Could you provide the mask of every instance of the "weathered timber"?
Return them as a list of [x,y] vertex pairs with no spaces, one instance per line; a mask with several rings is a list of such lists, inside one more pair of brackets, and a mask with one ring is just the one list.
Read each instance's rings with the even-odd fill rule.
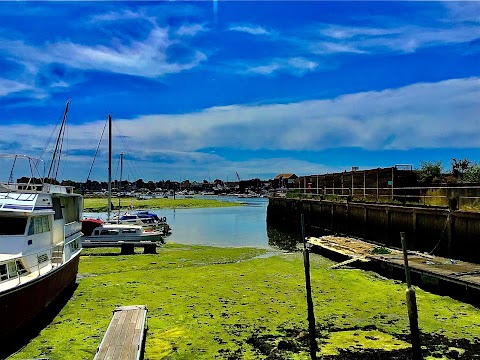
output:
[[342,234],[361,238],[371,242],[395,248],[401,249],[399,232],[405,232],[410,240],[410,250],[430,253],[434,255],[476,263],[480,263],[480,212],[453,210],[446,208],[438,208],[355,202],[337,202],[325,200],[274,198],[270,198],[267,210],[267,221],[268,225],[298,229],[300,225],[298,220],[301,213],[305,213],[306,233],[311,236],[319,236],[327,234]]
[[145,305],[134,305],[132,306],[125,306],[117,307],[113,312],[113,316],[102,341],[95,355],[94,360],[120,359],[125,360],[137,360],[141,358],[143,351],[145,338],[147,313],[148,309]]

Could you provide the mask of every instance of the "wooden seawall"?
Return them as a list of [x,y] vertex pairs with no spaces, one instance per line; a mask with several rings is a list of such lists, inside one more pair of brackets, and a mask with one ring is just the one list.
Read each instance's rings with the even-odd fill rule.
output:
[[300,215],[304,213],[307,230],[307,235],[312,236],[328,234],[343,234],[364,239],[376,243],[395,248],[401,248],[399,232],[403,231],[407,233],[410,249],[435,255],[475,263],[480,263],[480,213],[468,211],[451,211],[446,208],[439,208],[353,202],[338,202],[323,200],[276,198],[269,198],[269,204],[267,210],[267,221],[269,225],[287,226],[292,230],[300,232]]

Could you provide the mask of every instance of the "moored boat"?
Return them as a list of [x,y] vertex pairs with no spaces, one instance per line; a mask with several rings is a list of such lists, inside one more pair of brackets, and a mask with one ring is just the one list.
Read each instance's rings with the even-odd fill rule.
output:
[[163,236],[168,236],[171,232],[171,228],[166,221],[166,217],[160,217],[154,212],[150,210],[139,210],[132,212],[127,212],[113,220],[118,223],[123,224],[141,225],[145,230],[155,230],[160,231]]
[[91,234],[82,236],[82,242],[140,242],[144,241],[157,242],[163,242],[163,239],[159,231],[151,230],[146,230],[139,225],[109,224],[103,224],[93,229]]
[[[55,185],[42,182],[14,183],[9,181],[0,185],[0,338],[4,338],[16,333],[39,315],[71,284],[75,283],[81,249],[81,225],[80,221],[83,208],[82,196],[74,193],[72,187]],[[14,163],[19,159],[26,159],[35,168],[39,160],[24,156],[11,155],[6,157],[14,158]]]

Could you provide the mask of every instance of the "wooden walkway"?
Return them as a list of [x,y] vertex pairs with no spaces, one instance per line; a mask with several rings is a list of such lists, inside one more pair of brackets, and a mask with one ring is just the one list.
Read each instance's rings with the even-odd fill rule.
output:
[[[480,265],[457,260],[440,257],[413,251],[408,251],[408,258],[410,270],[415,283],[429,290],[454,297],[458,297],[465,301],[478,305],[480,304]],[[335,236],[325,236],[318,238],[307,238],[313,251],[317,250],[326,255],[330,254],[344,262],[331,267],[338,268],[344,265],[351,264],[375,271],[398,274],[400,278],[404,280],[404,267],[403,254],[401,250],[392,248],[387,248],[355,238]],[[379,249],[389,253],[377,253]]]
[[143,305],[134,305],[132,306],[125,306],[117,307],[113,312],[113,316],[102,341],[93,360],[138,360],[142,357],[146,327],[147,306]]

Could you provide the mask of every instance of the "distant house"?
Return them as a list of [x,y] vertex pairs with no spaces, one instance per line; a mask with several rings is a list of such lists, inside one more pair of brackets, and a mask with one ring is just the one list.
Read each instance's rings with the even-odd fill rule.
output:
[[273,187],[276,188],[291,188],[295,187],[295,184],[298,178],[298,176],[294,174],[290,173],[284,173],[282,174],[278,174],[274,179],[274,183]]

